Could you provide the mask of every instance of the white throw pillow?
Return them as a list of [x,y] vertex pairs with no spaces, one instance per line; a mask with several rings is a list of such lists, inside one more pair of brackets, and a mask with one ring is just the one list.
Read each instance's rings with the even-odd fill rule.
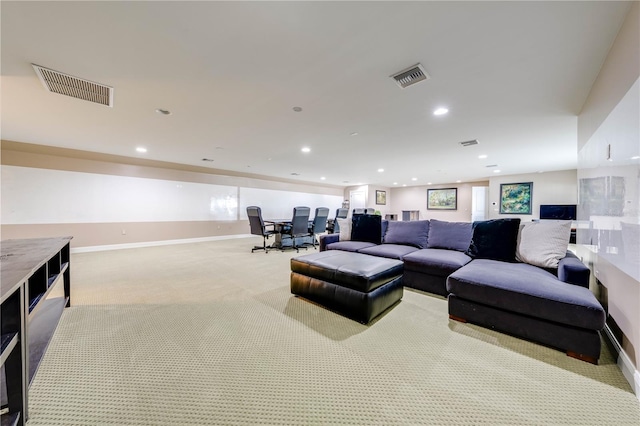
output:
[[516,259],[522,262],[530,264],[535,266],[547,268],[557,268],[560,260],[565,257],[570,238],[571,228],[571,221],[543,221],[536,222],[528,222],[521,225],[518,237]]
[[335,220],[337,220],[339,228],[339,241],[350,241],[351,239],[351,225],[352,223],[350,218],[339,218]]

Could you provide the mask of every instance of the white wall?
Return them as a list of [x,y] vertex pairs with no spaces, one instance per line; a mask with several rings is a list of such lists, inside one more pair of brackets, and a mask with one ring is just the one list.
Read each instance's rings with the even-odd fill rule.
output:
[[[591,178],[623,178],[625,187],[623,211],[606,217],[607,227],[613,230],[596,229],[584,240],[584,232],[578,229],[578,239],[588,243],[578,245],[578,252],[591,266],[593,275],[603,287],[601,300],[608,309],[607,325],[613,330],[614,346],[621,348],[618,364],[640,398],[640,266],[637,255],[635,259],[626,257],[627,247],[640,247],[639,234],[626,233],[620,245],[620,239],[602,237],[615,237],[620,222],[640,224],[640,161],[629,158],[640,154],[640,119],[637,111],[640,100],[640,2],[635,1],[632,6],[603,65],[578,118],[579,175],[580,179]],[[600,204],[609,202],[605,191],[600,199],[592,194],[581,203],[577,218],[599,226],[590,213],[590,203]],[[607,160],[609,144],[611,147],[611,161]]]

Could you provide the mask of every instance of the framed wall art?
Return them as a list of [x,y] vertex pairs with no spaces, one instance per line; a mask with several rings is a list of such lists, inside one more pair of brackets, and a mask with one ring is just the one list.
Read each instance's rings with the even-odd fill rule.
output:
[[376,204],[379,205],[386,205],[386,191],[378,190],[376,190]]
[[457,210],[457,188],[446,188],[442,189],[427,189],[427,209],[432,210]]
[[527,182],[525,183],[516,183],[500,184],[500,191],[501,196],[500,200],[500,214],[520,214],[527,215],[532,214],[532,182]]

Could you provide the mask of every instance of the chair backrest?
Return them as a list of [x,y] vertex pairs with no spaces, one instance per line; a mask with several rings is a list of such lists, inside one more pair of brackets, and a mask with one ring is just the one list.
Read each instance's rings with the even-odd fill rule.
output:
[[291,235],[304,235],[308,234],[308,225],[310,213],[310,207],[294,207],[293,212],[292,224],[291,229]]
[[311,232],[315,234],[323,232],[326,230],[327,221],[329,213],[329,209],[325,207],[318,207],[315,211],[315,215],[311,229]]
[[264,236],[265,234],[264,232],[265,228],[263,219],[261,213],[260,207],[256,206],[247,206],[247,214],[249,219],[251,234],[256,235]]
[[375,209],[373,208],[368,208],[365,210],[365,214],[373,214],[375,213]]
[[363,208],[354,208],[353,211],[354,216],[356,214],[363,214],[365,213],[365,209]]
[[340,208],[336,210],[336,218],[347,218],[348,214],[348,209],[346,208]]

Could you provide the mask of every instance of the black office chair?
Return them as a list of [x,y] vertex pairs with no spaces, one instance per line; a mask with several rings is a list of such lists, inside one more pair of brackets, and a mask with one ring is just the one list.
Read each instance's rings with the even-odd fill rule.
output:
[[370,215],[375,214],[375,209],[373,208],[366,208],[365,210],[365,214],[369,214]]
[[348,209],[346,208],[340,208],[336,210],[336,215],[335,219],[331,220],[331,224],[330,222],[327,227],[327,231],[330,233],[339,233],[339,225],[337,219],[340,218],[347,218],[348,214]]
[[256,206],[247,206],[247,214],[249,219],[251,234],[255,235],[259,235],[263,237],[263,246],[256,246],[252,249],[252,253],[256,250],[264,250],[266,254],[270,248],[266,244],[267,239],[272,235],[276,233],[275,229],[269,230],[268,231],[267,226],[274,226],[272,225],[265,225],[262,216],[260,207]]
[[365,209],[363,208],[354,208],[353,210],[353,214],[355,215],[360,214],[365,214]]
[[312,245],[316,250],[317,239],[317,235],[321,233],[326,231],[326,227],[329,211],[329,209],[325,207],[320,207],[315,209],[315,216],[311,225],[308,230],[308,234],[312,239],[312,243],[307,243],[304,245]]
[[291,239],[291,247],[283,245],[281,248],[283,250],[288,248],[292,248],[299,252],[299,248],[307,248],[305,245],[296,245],[296,238],[308,236],[310,209],[309,207],[294,207],[293,212],[293,217],[290,226],[286,226],[282,229],[281,234],[283,238],[287,237]]

